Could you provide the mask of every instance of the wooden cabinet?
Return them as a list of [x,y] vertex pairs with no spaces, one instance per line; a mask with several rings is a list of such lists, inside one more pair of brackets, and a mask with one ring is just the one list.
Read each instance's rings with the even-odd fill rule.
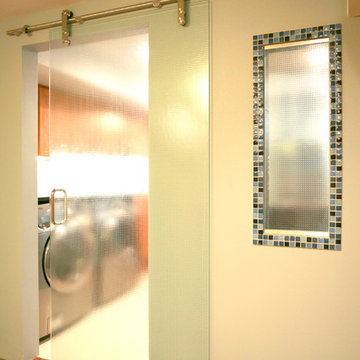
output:
[[[38,156],[49,156],[49,143],[53,152],[72,153],[90,153],[114,155],[147,155],[148,135],[147,109],[142,106],[127,99],[120,99],[114,109],[109,94],[93,97],[67,93],[58,89],[52,89],[51,101],[49,99],[49,88],[39,84],[38,91]],[[51,135],[49,124],[49,108],[51,102],[51,108]]]

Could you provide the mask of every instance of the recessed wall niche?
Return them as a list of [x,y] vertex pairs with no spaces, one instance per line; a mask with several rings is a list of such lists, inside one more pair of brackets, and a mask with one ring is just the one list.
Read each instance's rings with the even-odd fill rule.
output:
[[253,36],[253,119],[254,123],[253,160],[254,191],[253,196],[253,244],[316,249],[341,250],[342,202],[342,51],[341,23],[258,35]]

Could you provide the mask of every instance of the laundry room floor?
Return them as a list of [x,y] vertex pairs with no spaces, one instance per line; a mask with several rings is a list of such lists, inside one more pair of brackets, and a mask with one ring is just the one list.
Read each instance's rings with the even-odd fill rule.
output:
[[[93,312],[93,314],[80,321],[65,332],[59,335],[55,338],[40,345],[40,357],[33,360],[42,360],[51,359],[51,344],[56,355],[56,359],[70,359],[75,353],[77,360],[101,359],[105,358],[120,359],[148,359],[148,277],[146,273],[139,281],[134,289],[125,295]],[[93,342],[101,344],[95,351],[87,345]],[[114,344],[119,344],[119,339],[122,339],[120,346],[114,347]],[[107,329],[103,332],[99,332],[99,329]]]

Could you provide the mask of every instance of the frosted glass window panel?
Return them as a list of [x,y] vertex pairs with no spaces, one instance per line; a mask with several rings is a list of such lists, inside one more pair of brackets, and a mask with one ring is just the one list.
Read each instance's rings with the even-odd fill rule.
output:
[[264,220],[265,230],[284,230],[308,232],[328,232],[329,216],[329,115],[330,108],[329,81],[329,45],[328,41],[321,42],[309,41],[303,45],[280,47],[270,46],[264,50],[265,94],[265,139],[264,174]]

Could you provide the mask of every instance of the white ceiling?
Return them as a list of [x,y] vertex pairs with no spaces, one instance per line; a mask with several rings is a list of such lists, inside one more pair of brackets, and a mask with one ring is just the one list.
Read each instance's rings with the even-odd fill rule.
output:
[[0,19],[3,19],[9,17],[20,15],[24,15],[33,12],[50,9],[55,7],[59,7],[68,5],[76,2],[85,1],[83,0],[0,0]]

